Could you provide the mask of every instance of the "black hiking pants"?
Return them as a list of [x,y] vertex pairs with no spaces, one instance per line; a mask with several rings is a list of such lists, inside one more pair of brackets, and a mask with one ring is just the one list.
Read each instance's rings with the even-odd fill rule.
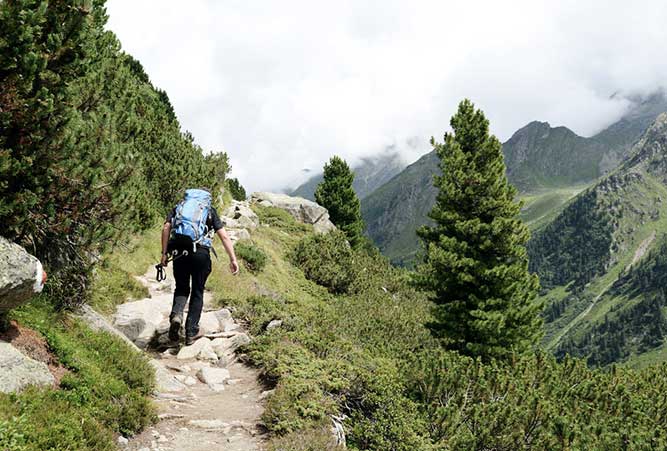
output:
[[211,271],[211,261],[209,252],[207,248],[199,247],[196,252],[189,251],[188,255],[184,255],[177,258],[173,261],[173,272],[176,285],[172,307],[171,317],[176,314],[182,315],[189,298],[189,308],[185,326],[186,336],[189,337],[195,336],[199,330],[199,323],[203,306],[203,298],[206,281]]

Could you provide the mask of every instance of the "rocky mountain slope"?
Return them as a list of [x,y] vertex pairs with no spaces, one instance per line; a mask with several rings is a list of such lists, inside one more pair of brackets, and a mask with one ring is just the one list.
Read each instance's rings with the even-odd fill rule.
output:
[[[667,111],[667,98],[660,93],[641,100],[637,98],[633,108],[618,121],[591,138],[581,137],[565,127],[553,127],[543,122],[533,122],[518,130],[503,146],[509,180],[518,187],[527,200],[525,220],[544,219],[531,225],[535,228],[544,224],[574,195],[601,176],[610,172],[628,155],[629,151],[660,112]],[[436,193],[431,180],[438,171],[436,155],[431,151],[365,198],[362,203],[362,213],[367,225],[367,233],[386,255],[398,263],[409,263],[417,252],[418,242],[414,232],[419,225],[425,224]]]
[[[388,149],[375,157],[365,158],[358,164],[353,169],[355,176],[353,187],[359,198],[363,199],[404,169],[407,165],[398,152]],[[322,173],[320,172],[291,192],[291,195],[305,198],[310,200],[314,200],[314,193],[316,188],[322,181]]]
[[545,345],[560,355],[568,353],[588,358],[591,364],[609,364],[655,348],[663,342],[662,325],[666,322],[661,309],[665,304],[660,291],[649,280],[664,276],[651,272],[662,255],[656,247],[667,230],[667,133],[667,114],[662,114],[649,129],[628,158],[618,169],[579,195],[550,223],[536,233],[529,244],[530,265],[540,276],[547,308]]

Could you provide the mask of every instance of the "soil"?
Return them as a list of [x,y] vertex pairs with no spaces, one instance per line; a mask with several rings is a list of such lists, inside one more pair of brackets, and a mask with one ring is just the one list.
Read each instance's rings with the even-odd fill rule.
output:
[[68,370],[60,364],[56,356],[50,350],[48,344],[43,336],[37,332],[33,330],[18,324],[16,321],[11,321],[7,330],[0,332],[0,340],[8,342],[23,354],[37,361],[45,363],[54,377],[55,381],[54,387],[58,387],[63,376],[68,373]]

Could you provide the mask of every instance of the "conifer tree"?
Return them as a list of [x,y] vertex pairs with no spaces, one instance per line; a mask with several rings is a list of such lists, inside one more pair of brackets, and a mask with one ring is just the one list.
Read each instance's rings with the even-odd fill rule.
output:
[[332,222],[343,231],[353,247],[360,245],[363,241],[363,234],[364,224],[361,217],[360,202],[353,188],[354,173],[343,159],[334,155],[324,166],[323,180],[315,190],[315,198],[317,202],[328,210]]
[[510,353],[528,351],[539,339],[541,332],[540,306],[535,300],[539,285],[537,276],[529,274],[525,245],[529,237],[529,231],[518,217],[521,205],[515,200],[517,191],[507,182],[501,144],[495,136],[489,134],[489,123],[481,110],[476,109],[469,100],[463,100],[450,122],[453,132],[445,134],[443,143],[431,142],[439,156],[442,175],[435,177],[435,185],[439,190],[435,205],[429,215],[435,225],[423,227],[417,232],[425,247],[424,262],[419,266],[415,276],[417,285],[431,292],[436,306],[432,332],[441,339],[445,347],[468,355],[479,356],[485,359],[507,357]]

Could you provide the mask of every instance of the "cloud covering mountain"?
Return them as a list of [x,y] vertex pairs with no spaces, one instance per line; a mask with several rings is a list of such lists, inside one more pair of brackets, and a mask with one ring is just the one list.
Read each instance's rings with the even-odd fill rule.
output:
[[425,1],[315,2],[307,0],[275,2],[147,0],[140,2],[112,0],[108,3],[109,28],[117,33],[125,49],[141,60],[155,85],[167,90],[181,122],[204,148],[229,152],[235,173],[251,190],[293,187],[309,177],[304,169],[317,170],[335,152],[353,164],[392,145],[412,161],[429,149],[428,136],[440,137],[448,128],[449,119],[461,97],[469,97],[486,112],[498,137],[504,141],[518,128],[535,119],[566,126],[587,137],[620,118],[630,104],[624,95],[646,94],[665,84],[667,73],[664,45],[667,40],[667,3],[651,0],[637,4],[619,1],[564,2],[530,1]]

